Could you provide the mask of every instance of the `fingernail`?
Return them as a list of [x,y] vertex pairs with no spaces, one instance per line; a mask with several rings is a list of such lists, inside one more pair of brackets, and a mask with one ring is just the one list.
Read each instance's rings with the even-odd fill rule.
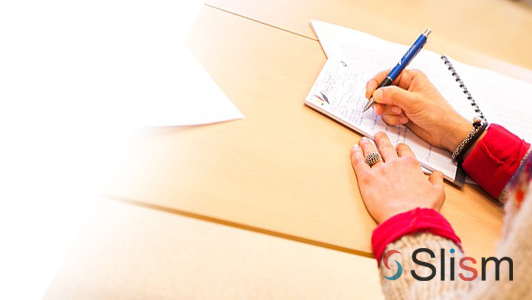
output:
[[404,117],[401,117],[400,120],[401,124],[405,124],[408,123],[408,118]]
[[392,112],[396,114],[400,114],[401,113],[401,109],[398,107],[393,107],[392,110]]
[[359,151],[360,150],[360,146],[358,144],[354,144],[356,145],[353,145],[353,151]]

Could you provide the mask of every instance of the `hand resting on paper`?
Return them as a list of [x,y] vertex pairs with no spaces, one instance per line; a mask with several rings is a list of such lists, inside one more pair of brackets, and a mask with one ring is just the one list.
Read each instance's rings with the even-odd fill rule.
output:
[[[386,134],[379,132],[374,137],[378,150],[368,138],[362,138],[351,150],[351,162],[356,174],[359,187],[362,197],[368,211],[379,224],[393,216],[417,208],[431,208],[439,211],[444,203],[445,197],[443,182],[443,173],[435,172],[428,177],[422,172],[420,164],[409,146],[400,143],[395,148]],[[366,163],[365,156],[373,152],[379,152],[382,159],[371,167]]]
[[390,86],[377,89],[378,85],[382,82],[390,70],[379,72],[376,76],[369,80],[366,86],[366,96],[369,100],[372,94],[376,103],[373,107],[377,115],[381,115],[383,120],[390,125],[405,125],[421,138],[433,146],[445,149],[451,152],[460,144],[473,128],[471,120],[466,120],[454,110],[429,80],[425,74],[418,70],[404,70]]

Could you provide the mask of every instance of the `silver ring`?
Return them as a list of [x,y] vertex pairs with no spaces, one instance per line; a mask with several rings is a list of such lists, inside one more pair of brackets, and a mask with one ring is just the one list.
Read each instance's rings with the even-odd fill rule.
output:
[[372,166],[379,162],[381,160],[381,156],[380,154],[376,152],[371,152],[373,153],[369,153],[366,157],[366,163],[370,166]]

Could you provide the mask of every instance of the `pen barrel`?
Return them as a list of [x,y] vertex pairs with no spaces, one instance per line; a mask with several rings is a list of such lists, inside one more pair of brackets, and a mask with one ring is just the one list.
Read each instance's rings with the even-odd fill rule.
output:
[[399,62],[392,70],[388,75],[392,81],[406,68],[411,61],[418,53],[423,47],[427,40],[426,36],[422,34],[418,38],[405,54],[401,59]]

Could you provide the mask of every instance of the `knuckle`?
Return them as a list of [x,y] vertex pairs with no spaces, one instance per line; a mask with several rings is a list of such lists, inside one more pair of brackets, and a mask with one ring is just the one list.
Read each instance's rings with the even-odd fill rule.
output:
[[400,167],[403,165],[404,165],[405,161],[400,159],[395,160],[391,161],[391,163],[393,166]]
[[411,156],[406,156],[405,158],[404,156],[404,161],[408,163],[409,164],[417,164],[415,165],[419,164],[418,160],[415,157]]
[[373,78],[369,80],[366,84],[366,89],[368,89],[373,85],[375,84],[373,83],[377,81],[375,80],[377,79]]
[[376,77],[379,78],[387,76],[391,70],[392,69],[385,69],[387,70],[383,70],[378,73]]
[[433,186],[434,192],[434,193],[438,195],[440,197],[446,198],[445,197],[445,193],[444,186],[442,185],[435,185]]
[[374,135],[375,139],[379,142],[380,142],[387,136],[382,132],[380,131],[378,132]]
[[357,172],[358,179],[360,184],[367,185],[373,182],[372,177],[373,177],[370,172],[361,172],[359,175]]
[[418,69],[414,69],[410,71],[412,72],[412,73],[418,76],[421,76],[426,77],[426,75],[422,70]]
[[389,125],[393,126],[398,125],[399,125],[399,121],[397,117],[395,116],[387,115],[383,115],[382,117],[383,121]]
[[376,174],[381,178],[382,178],[386,175],[387,169],[382,163],[380,164],[374,168]]
[[411,150],[410,146],[407,145],[403,143],[399,143],[398,145],[397,143],[396,149],[399,151],[407,151]]
[[355,172],[359,173],[362,172],[364,165],[362,165],[366,163],[362,158],[357,157],[354,161]]

